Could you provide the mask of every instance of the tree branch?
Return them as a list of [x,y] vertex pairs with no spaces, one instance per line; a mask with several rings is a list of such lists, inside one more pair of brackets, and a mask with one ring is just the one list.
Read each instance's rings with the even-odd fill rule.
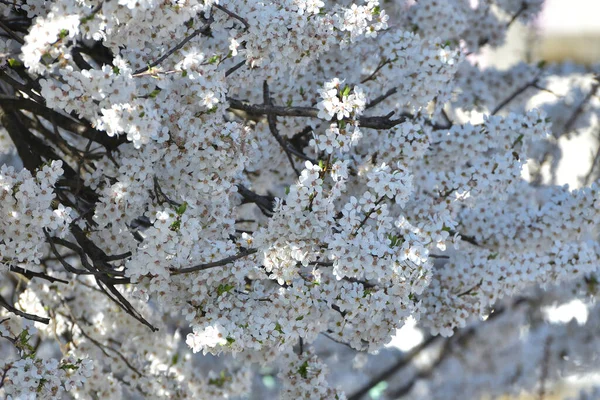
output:
[[357,391],[347,398],[349,400],[359,400],[364,396],[374,387],[381,382],[388,379],[401,369],[408,365],[420,352],[434,344],[442,338],[439,336],[430,336],[410,351],[395,363],[391,366],[379,374],[375,376],[366,384]]
[[257,253],[258,249],[247,249],[235,255],[227,257],[217,261],[198,265],[192,267],[181,269],[171,269],[170,272],[171,275],[177,275],[195,272],[201,271],[216,267],[223,266],[253,254]]
[[[251,104],[234,98],[226,97],[231,109],[243,111],[251,115],[267,115],[271,114],[279,116],[306,117],[318,119],[318,109],[310,107],[289,107],[266,105]],[[403,115],[396,119],[390,119],[395,112],[392,112],[384,116],[363,116],[359,117],[359,125],[364,128],[383,129],[389,129],[408,120],[408,117]]]
[[245,18],[243,18],[233,12],[222,6],[218,4],[213,4],[213,8],[214,7],[224,12],[230,16],[231,17],[238,20],[244,25],[246,31],[247,30],[251,27],[250,26]]
[[49,324],[50,320],[47,318],[41,317],[31,314],[22,311],[9,304],[1,295],[0,297],[0,306],[1,306],[10,312],[16,315],[32,321],[39,322],[46,324]]
[[200,34],[206,35],[210,29],[210,25],[215,20],[211,17],[204,26],[197,29],[192,33],[181,41],[181,42],[144,68],[135,71],[132,75],[133,76],[141,74],[155,67],[160,64],[174,53],[179,50],[183,47],[191,40],[195,37]]
[[573,112],[565,124],[563,130],[565,134],[571,131],[578,117],[582,114],[585,107],[596,93],[600,87],[600,75],[596,75],[595,78],[596,82],[582,101]]
[[[301,173],[295,166],[289,147],[289,143],[285,139],[281,137],[277,128],[277,123],[275,115],[270,113],[267,117],[269,129],[272,135],[277,141],[284,151],[292,168],[298,177],[300,177]],[[273,105],[272,101],[270,97],[269,87],[266,79],[263,83],[263,96],[264,104],[269,106]]]
[[48,281],[52,283],[58,282],[66,284],[70,283],[68,281],[50,276],[44,273],[27,270],[20,267],[14,266],[9,267],[9,271],[22,275],[31,280],[31,279],[36,278],[40,278]]

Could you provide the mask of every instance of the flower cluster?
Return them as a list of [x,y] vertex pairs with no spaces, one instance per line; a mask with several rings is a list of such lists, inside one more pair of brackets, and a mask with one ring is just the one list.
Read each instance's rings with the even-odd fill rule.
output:
[[63,237],[67,234],[71,217],[71,209],[60,204],[52,208],[53,201],[55,197],[54,186],[59,177],[63,174],[62,163],[57,160],[48,165],[44,166],[37,171],[34,177],[27,169],[16,172],[14,168],[3,165],[0,169],[0,212],[2,216],[0,223],[0,243],[1,265],[5,268],[21,264],[25,265],[29,269],[35,270],[39,268],[40,259],[46,252],[46,241],[45,234],[55,235]]
[[[28,170],[0,167],[0,255],[7,284],[0,296],[0,375],[0,395],[17,397],[134,398],[232,398],[257,390],[256,365],[278,367],[278,391],[282,398],[343,398],[336,367],[328,377],[326,363],[346,367],[315,344],[339,342],[341,351],[379,352],[410,318],[429,335],[418,349],[437,343],[431,369],[409,374],[425,378],[423,398],[476,398],[487,387],[490,395],[500,395],[506,387],[535,388],[542,359],[556,367],[563,352],[576,359],[565,370],[590,361],[583,346],[568,344],[569,334],[582,339],[597,326],[597,315],[580,333],[572,323],[549,327],[541,307],[597,295],[600,209],[598,183],[576,190],[522,179],[526,166],[543,168],[554,137],[597,125],[596,70],[578,69],[577,93],[566,93],[564,99],[530,103],[531,97],[567,73],[558,68],[521,63],[506,70],[482,69],[466,55],[501,43],[512,20],[529,20],[541,9],[539,0],[363,1],[303,0],[264,1],[28,0],[22,5],[0,4],[8,40],[0,48],[11,58],[1,64],[3,84],[14,87],[0,97],[0,139],[9,138]],[[427,363],[411,362],[418,351],[402,360],[411,371]],[[35,320],[36,329],[20,326],[21,317]],[[567,102],[580,114],[560,116]],[[369,383],[371,370],[351,371]],[[556,368],[545,372],[547,379],[557,379]],[[406,393],[399,387],[390,397]]]
[[0,367],[4,372],[2,383],[4,388],[4,393],[12,398],[43,399],[53,399],[62,397],[73,389],[82,387],[92,374],[93,362],[88,359],[77,358],[70,354],[59,361],[54,358],[40,358],[36,356],[31,340],[36,331],[32,325],[25,326],[24,330],[18,331],[17,325],[7,317],[0,324],[0,339],[12,342],[20,356],[15,359],[6,358],[0,363]]
[[315,356],[309,352],[301,357],[291,352],[283,353],[281,362],[282,367],[278,375],[282,381],[283,389],[281,395],[281,399],[297,399],[301,398],[322,399],[333,399],[340,400],[347,399],[342,391],[330,388],[326,380],[327,367]]
[[[318,117],[328,121],[335,117],[337,121],[333,123],[326,129],[324,134],[317,135],[312,142],[317,149],[331,155],[334,151],[339,152],[348,152],[352,146],[356,145],[362,134],[359,128],[359,118],[364,111],[366,104],[366,98],[364,93],[360,87],[354,87],[351,94],[349,85],[342,87],[342,83],[339,79],[335,78],[333,80],[325,83],[324,88],[320,93],[323,100],[316,105],[319,110]],[[352,127],[349,126],[347,120],[351,123]]]

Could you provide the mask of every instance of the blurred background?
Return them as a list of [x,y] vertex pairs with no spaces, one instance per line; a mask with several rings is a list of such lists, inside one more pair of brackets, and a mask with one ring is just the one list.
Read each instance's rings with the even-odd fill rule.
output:
[[[503,47],[496,49],[485,48],[478,62],[482,65],[505,69],[522,61],[534,63],[544,61],[550,64],[578,64],[593,68],[597,71],[600,64],[600,0],[546,0],[542,14],[530,27],[517,22],[511,26],[506,43]],[[600,145],[600,131],[582,129],[576,134],[557,138],[561,153],[556,174],[552,178],[549,171],[545,171],[545,182],[561,185],[567,184],[573,189],[585,185],[584,177],[590,171]],[[589,375],[584,378],[566,377],[563,382],[544,398],[548,400],[575,397],[580,389],[600,384],[600,376]],[[584,323],[587,318],[587,308],[581,301],[575,301],[568,304],[548,309],[549,320],[556,322],[567,322],[574,318],[580,323]],[[542,103],[551,95],[547,93],[542,93],[533,99],[532,106],[537,102]],[[600,103],[600,93],[597,92],[592,102]],[[523,395],[518,399],[533,399],[538,397]],[[528,171],[524,171],[524,176],[527,180]],[[418,336],[413,336],[413,340],[418,340]],[[506,396],[505,400],[515,398]],[[406,328],[407,334],[411,328]]]
[[[526,26],[518,22],[512,25],[508,33],[506,45],[498,49],[484,48],[478,62],[484,66],[491,66],[501,69],[506,69],[521,61],[534,62],[544,61],[550,64],[579,64],[594,68],[600,65],[600,0],[546,0],[542,14],[531,26]],[[586,131],[578,131],[576,135],[565,136],[558,138],[559,146],[562,153],[554,183],[559,185],[568,184],[572,188],[581,187],[584,183],[581,178],[590,170],[599,142],[598,132]],[[531,105],[535,107],[537,102],[542,103],[551,95],[547,93],[540,93]],[[598,92],[591,103],[598,103]],[[548,172],[546,172],[547,181],[549,181]],[[565,82],[565,90],[569,83]],[[552,88],[559,91],[561,88]]]

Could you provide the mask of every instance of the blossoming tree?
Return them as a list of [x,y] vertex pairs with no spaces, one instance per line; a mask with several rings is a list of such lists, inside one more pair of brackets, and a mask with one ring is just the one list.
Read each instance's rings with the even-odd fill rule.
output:
[[[17,154],[17,162],[0,169],[0,394],[14,398],[228,398],[258,394],[260,366],[275,368],[278,396],[290,399],[360,399],[381,382],[388,381],[388,398],[410,394],[427,398],[467,398],[528,390],[549,391],[554,380],[595,362],[600,311],[592,306],[586,324],[548,324],[543,309],[548,304],[591,299],[596,293],[599,254],[600,189],[593,183],[594,168],[579,191],[553,185],[541,179],[544,169],[554,170],[559,153],[558,138],[598,126],[598,68],[521,63],[505,71],[481,67],[474,61],[482,48],[502,45],[508,27],[516,21],[529,22],[540,12],[542,0],[359,1],[307,0],[5,0],[0,2],[0,138],[3,152]],[[425,333],[424,341],[383,369],[354,369],[332,356],[333,350],[373,360],[410,317]],[[539,92],[551,92],[551,101],[530,105]],[[198,352],[220,356],[201,368]],[[427,352],[429,364],[412,362]]]

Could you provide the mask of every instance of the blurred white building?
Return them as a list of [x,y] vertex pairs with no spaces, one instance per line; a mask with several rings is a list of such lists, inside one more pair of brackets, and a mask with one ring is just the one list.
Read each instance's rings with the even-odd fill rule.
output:
[[538,42],[535,46],[534,57],[548,61],[560,61],[568,59],[585,64],[594,64],[600,62],[600,0],[546,0],[545,8],[538,24]]

